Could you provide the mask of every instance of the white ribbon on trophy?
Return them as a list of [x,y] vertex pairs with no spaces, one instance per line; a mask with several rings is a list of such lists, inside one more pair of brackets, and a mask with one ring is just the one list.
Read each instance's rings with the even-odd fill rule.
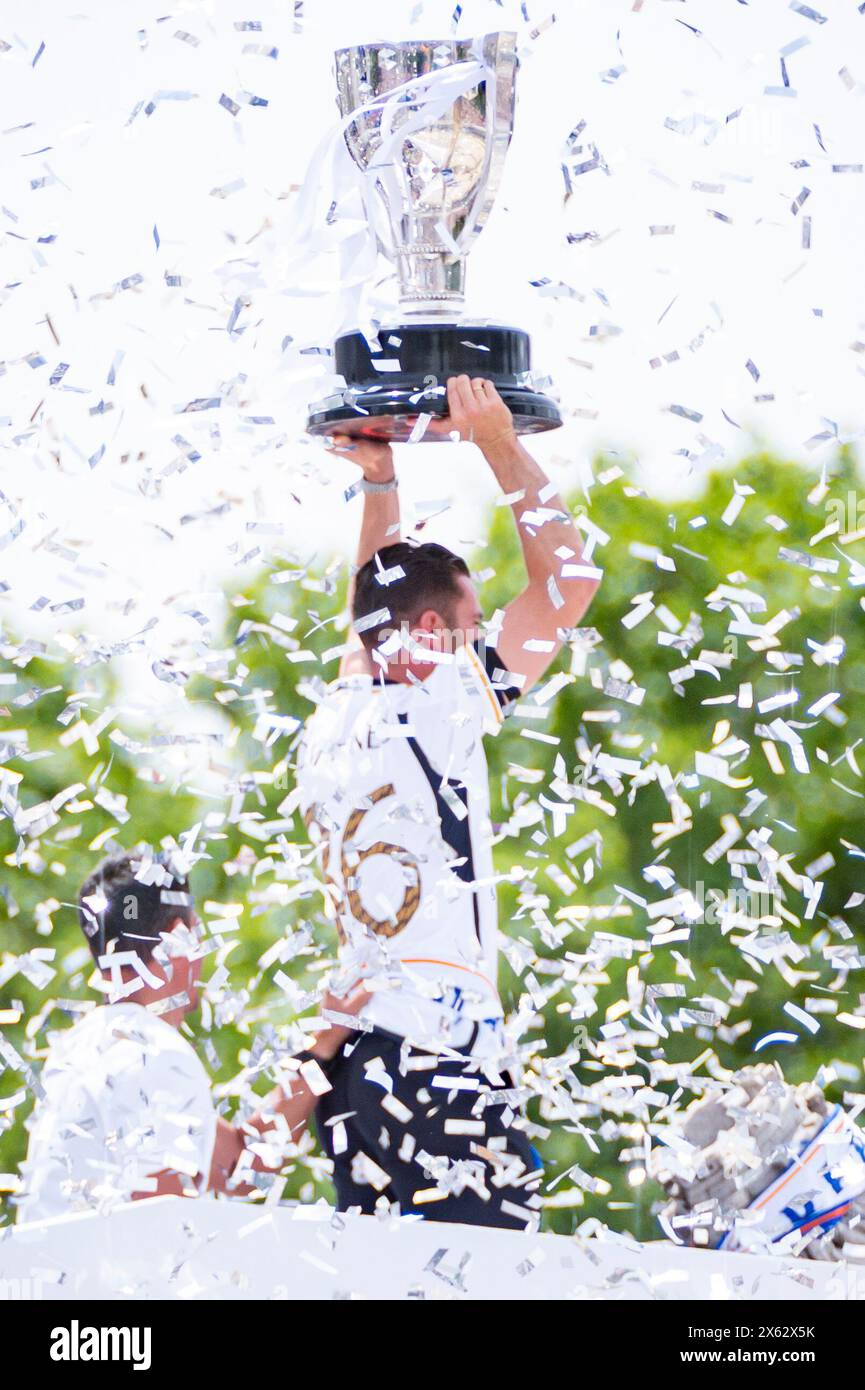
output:
[[[478,50],[475,57],[411,79],[357,108],[334,126],[313,153],[295,208],[290,264],[296,274],[303,263],[323,252],[338,249],[340,258],[339,287],[343,296],[342,332],[360,328],[362,290],[374,275],[379,244],[392,248],[392,239],[382,199],[374,193],[378,182],[391,202],[399,199],[397,166],[394,157],[406,139],[446,113],[457,98],[494,75]],[[380,143],[374,162],[363,171],[351,157],[344,135],[358,117],[381,110]],[[322,194],[328,197],[327,209],[323,209]]]

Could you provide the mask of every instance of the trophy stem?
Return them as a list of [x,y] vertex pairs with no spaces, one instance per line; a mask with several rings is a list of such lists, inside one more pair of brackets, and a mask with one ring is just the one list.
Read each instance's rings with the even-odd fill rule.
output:
[[463,304],[465,291],[465,261],[461,258],[451,257],[441,246],[421,245],[401,249],[396,257],[400,305],[410,312],[416,312],[428,303],[447,305]]

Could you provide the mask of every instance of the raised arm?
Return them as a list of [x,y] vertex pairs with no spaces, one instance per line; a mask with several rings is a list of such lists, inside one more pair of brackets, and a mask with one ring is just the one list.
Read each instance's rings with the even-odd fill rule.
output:
[[599,579],[578,574],[582,559],[582,539],[562,499],[515,434],[511,413],[491,382],[461,376],[448,380],[449,414],[463,439],[474,442],[482,451],[504,494],[510,497],[527,574],[526,588],[508,604],[496,648],[509,671],[524,678],[523,689],[527,690],[544,674],[562,646],[562,631],[578,626],[598,586]]
[[[363,510],[355,569],[360,569],[379,549],[400,541],[400,510],[392,450],[388,443],[358,437],[334,436],[332,452],[345,456],[362,469]],[[372,662],[352,627],[348,636],[353,648],[341,658],[339,675],[374,674]],[[349,587],[349,606],[353,600],[354,582],[353,577]]]

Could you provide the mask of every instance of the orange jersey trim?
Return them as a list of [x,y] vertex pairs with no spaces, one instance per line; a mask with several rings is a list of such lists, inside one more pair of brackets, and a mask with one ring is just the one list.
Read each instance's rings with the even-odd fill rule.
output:
[[498,991],[492,981],[482,973],[450,961],[428,958],[411,958],[401,957],[402,964],[434,964],[469,973],[484,981],[498,998]]

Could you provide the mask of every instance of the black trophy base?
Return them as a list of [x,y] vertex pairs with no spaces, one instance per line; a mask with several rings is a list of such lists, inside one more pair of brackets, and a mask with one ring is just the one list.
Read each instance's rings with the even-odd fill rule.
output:
[[526,383],[530,378],[530,339],[524,331],[498,325],[463,323],[416,323],[380,330],[378,349],[373,350],[360,332],[342,335],[335,343],[334,370],[346,380],[347,387],[312,406],[306,430],[315,436],[341,434],[399,441],[449,442],[452,427],[447,412],[445,386],[448,378],[463,374],[492,381],[512,413],[517,435],[532,434],[560,427],[562,420],[555,402]]

